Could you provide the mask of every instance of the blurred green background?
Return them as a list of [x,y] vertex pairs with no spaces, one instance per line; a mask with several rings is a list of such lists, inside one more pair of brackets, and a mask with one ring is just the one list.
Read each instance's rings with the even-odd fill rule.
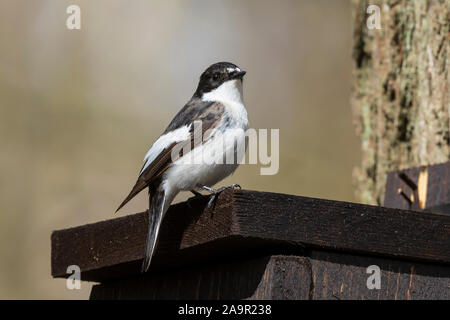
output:
[[[290,1],[236,0],[230,1],[192,0],[169,1],[89,0],[1,0],[0,5],[0,120],[1,161],[0,224],[0,298],[52,298],[77,299],[89,297],[90,284],[82,282],[82,290],[67,290],[63,279],[53,280],[50,275],[50,237],[52,230],[70,227],[112,218],[115,210],[135,181],[146,151],[195,90],[199,76],[206,67],[217,61],[232,61],[247,71],[244,94],[252,128],[280,128],[280,171],[274,176],[259,176],[259,166],[244,165],[222,184],[239,183],[245,188],[332,199],[355,201],[352,183],[352,170],[360,160],[359,144],[353,128],[350,105],[351,73],[351,14],[349,2],[332,0]],[[71,3],[81,6],[81,30],[67,30],[65,23],[67,18],[66,9]],[[131,214],[147,208],[144,192],[118,214]],[[176,201],[187,199],[184,193]]]

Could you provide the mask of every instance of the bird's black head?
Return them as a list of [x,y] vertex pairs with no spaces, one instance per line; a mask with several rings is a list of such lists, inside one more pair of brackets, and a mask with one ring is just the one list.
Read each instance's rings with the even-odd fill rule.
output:
[[237,79],[241,80],[246,73],[246,72],[241,70],[239,67],[232,63],[226,62],[220,62],[212,65],[207,68],[203,73],[200,78],[199,84],[195,93],[194,96],[199,98],[205,93],[207,93],[217,88],[222,84],[228,81]]

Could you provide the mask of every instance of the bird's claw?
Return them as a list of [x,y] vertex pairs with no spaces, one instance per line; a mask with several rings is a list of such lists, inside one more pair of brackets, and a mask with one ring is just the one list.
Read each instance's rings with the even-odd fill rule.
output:
[[208,190],[211,192],[210,200],[208,201],[207,208],[210,209],[217,199],[218,195],[227,189],[234,189],[236,188],[240,190],[242,189],[240,185],[238,184],[233,184],[231,185],[222,187],[218,189],[212,189]]
[[208,202],[207,207],[209,210],[212,206],[213,202],[215,202],[217,197],[217,194],[213,194],[210,196],[210,200]]
[[240,190],[243,188],[238,184],[233,184],[231,185],[226,187],[222,187],[225,189],[223,190],[228,189],[236,189]]

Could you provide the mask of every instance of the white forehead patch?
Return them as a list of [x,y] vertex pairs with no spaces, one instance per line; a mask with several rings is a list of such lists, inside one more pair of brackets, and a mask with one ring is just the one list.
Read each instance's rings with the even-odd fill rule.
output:
[[241,70],[241,69],[237,67],[235,68],[227,68],[227,72],[230,73],[235,71],[240,72]]

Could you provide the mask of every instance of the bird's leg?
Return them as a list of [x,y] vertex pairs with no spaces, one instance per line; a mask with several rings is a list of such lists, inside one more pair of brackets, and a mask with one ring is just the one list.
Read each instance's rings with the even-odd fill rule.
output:
[[193,194],[194,194],[194,197],[189,198],[187,201],[187,204],[190,208],[191,206],[191,201],[198,198],[203,196],[202,194],[194,190],[189,191]]
[[227,189],[232,189],[236,188],[241,189],[241,186],[238,184],[233,184],[231,185],[222,187],[218,189],[214,189],[206,186],[198,186],[199,188],[209,192],[211,195],[211,197],[208,203],[207,207],[210,208],[211,208],[213,202],[215,202],[217,198],[220,193]]
[[194,190],[189,191],[194,194],[195,197],[199,197],[203,195],[202,194]]

